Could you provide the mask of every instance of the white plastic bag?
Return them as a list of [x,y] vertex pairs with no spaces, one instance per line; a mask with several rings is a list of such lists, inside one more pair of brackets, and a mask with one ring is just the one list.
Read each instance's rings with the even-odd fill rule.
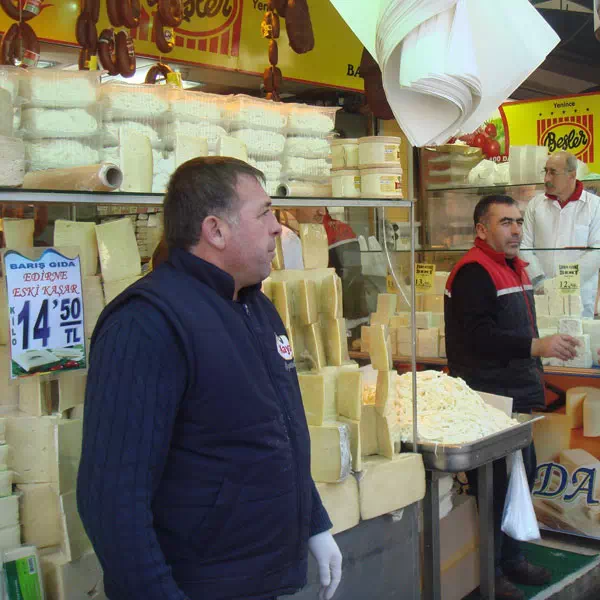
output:
[[515,540],[524,541],[530,541],[540,538],[540,532],[535,514],[527,479],[521,449],[512,455],[512,466],[504,509],[501,530]]

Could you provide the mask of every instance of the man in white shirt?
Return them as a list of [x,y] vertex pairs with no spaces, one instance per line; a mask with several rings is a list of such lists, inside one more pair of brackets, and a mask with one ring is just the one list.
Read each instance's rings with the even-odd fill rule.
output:
[[[555,251],[550,249],[575,247],[580,248],[600,247],[600,197],[585,191],[582,183],[576,179],[577,161],[575,156],[567,152],[561,151],[550,156],[546,163],[544,181],[545,193],[536,196],[529,202],[524,216],[523,237],[521,246],[523,259],[529,262],[528,273],[535,288],[539,287],[545,279],[555,277],[559,264],[579,263],[580,269],[583,318],[594,318],[595,301],[598,287],[598,272],[600,268],[600,250],[596,251],[578,249]],[[537,252],[527,252],[526,249],[541,249]]]

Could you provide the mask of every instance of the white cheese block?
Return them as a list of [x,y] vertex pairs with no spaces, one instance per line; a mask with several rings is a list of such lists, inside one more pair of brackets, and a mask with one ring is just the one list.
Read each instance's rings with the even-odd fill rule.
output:
[[585,437],[600,437],[600,389],[596,388],[589,388],[583,403],[583,433]]
[[347,425],[349,429],[350,437],[350,446],[352,461],[352,470],[355,472],[359,472],[362,467],[362,450],[360,430],[360,421],[344,418],[346,417],[338,417],[338,421]]
[[557,292],[555,292],[549,295],[549,307],[548,311],[550,316],[559,317],[569,314],[568,305],[566,311],[564,300],[565,296],[561,295]]
[[569,310],[568,314],[572,317],[582,317],[583,307],[581,297],[580,295],[571,295],[566,297],[565,302],[565,308],[567,303],[568,303]]
[[55,221],[54,230],[54,246],[63,247],[78,247],[80,257],[82,277],[92,276],[96,274],[98,269],[98,246],[96,235],[95,224],[92,222],[77,222],[59,219]]
[[216,152],[217,156],[223,156],[236,158],[245,162],[248,162],[248,153],[246,145],[242,140],[229,136],[223,136],[218,138],[216,148]]
[[534,413],[534,416],[542,416],[545,418],[534,423],[533,428],[538,465],[544,462],[555,461],[562,450],[570,446],[571,430],[571,420],[570,416],[553,413]]
[[44,590],[48,600],[107,600],[102,590],[102,581],[103,575],[101,566],[97,557],[93,551],[88,551],[76,561],[70,562],[62,552],[42,553],[40,559],[42,569]]
[[298,377],[302,399],[307,420],[309,425],[321,426],[326,421],[335,420],[337,416],[336,401],[336,378],[330,374],[321,372],[317,373],[309,372],[311,373],[299,372]]
[[132,129],[121,127],[119,131],[120,145],[120,167],[123,173],[123,181],[121,187],[121,191],[125,192],[140,193],[152,193],[153,171],[153,162],[152,145],[150,140],[147,136]]
[[273,303],[288,332],[291,326],[294,309],[294,305],[292,291],[292,283],[287,281],[273,281],[271,285],[273,297]]
[[389,331],[388,328],[382,325],[371,325],[369,335],[369,351],[372,365],[375,370],[382,371],[387,371],[392,370],[393,366],[392,361],[392,356]]
[[194,158],[208,156],[208,142],[207,138],[190,136],[177,133],[175,136],[175,146],[174,150],[175,164],[175,168],[177,168],[182,164]]
[[142,276],[136,275],[137,276],[126,277],[118,280],[106,281],[103,283],[104,296],[106,304],[110,303],[114,299],[129,287],[139,280]]
[[565,317],[559,318],[559,328],[558,330],[560,334],[565,334],[573,336],[579,336],[583,335],[583,331],[582,320],[579,318]]
[[141,260],[131,219],[123,218],[100,225],[96,225],[96,233],[98,244],[102,276],[104,282],[121,280],[125,278],[141,275]]
[[309,325],[318,322],[318,309],[317,286],[315,280],[300,280],[298,286],[298,306],[300,322],[304,325]]
[[0,498],[0,529],[14,526],[19,524],[19,495],[15,494],[12,494],[8,496]]
[[0,529],[0,551],[5,552],[19,547],[21,543],[21,533],[19,524],[11,526]]
[[599,364],[599,359],[598,350],[600,350],[600,320],[585,319],[583,322],[583,328],[584,334],[590,335],[590,348],[593,361],[593,365],[598,366]]
[[358,483],[354,477],[349,477],[341,483],[317,483],[316,486],[322,501],[329,515],[333,525],[331,532],[334,535],[358,525],[360,518]]
[[363,456],[377,455],[379,448],[377,437],[377,423],[376,416],[377,414],[375,405],[363,405],[361,415],[360,425],[361,433],[361,443]]
[[341,369],[338,375],[336,393],[337,405],[337,409],[340,416],[357,421],[361,421],[362,403],[362,397],[363,377],[362,372],[357,369]]
[[439,357],[439,328],[430,328],[428,329],[421,329],[417,330],[417,354],[422,357]]
[[62,551],[70,561],[77,560],[92,549],[91,543],[88,538],[78,513],[76,495],[75,491],[60,495],[60,511],[64,536],[61,548]]
[[402,356],[411,356],[412,352],[412,331],[410,327],[401,327],[396,330],[396,351],[397,355]]
[[50,411],[49,383],[37,377],[22,378],[18,383],[19,391],[19,410],[31,416],[40,417],[38,416],[47,415]]
[[424,312],[419,310],[416,314],[416,325],[417,329],[428,329],[432,327],[432,316],[431,312],[427,311]]
[[350,474],[351,466],[350,432],[348,425],[338,422],[333,422],[318,426],[309,426],[311,445],[311,473],[314,481],[332,483],[342,481]]
[[0,498],[10,496],[12,493],[12,486],[14,479],[14,475],[13,471],[7,470],[2,470],[0,473]]
[[55,485],[48,483],[39,483],[37,484],[19,484],[15,487],[21,494],[21,522],[23,541],[41,548],[61,545],[63,538],[60,511],[59,495]]
[[272,261],[271,266],[273,270],[284,270],[285,266],[283,250],[281,236],[277,236],[276,241],[275,255]]
[[555,293],[556,293],[556,279],[554,278],[548,278],[543,281],[544,295],[551,295]]
[[302,246],[303,263],[305,269],[327,268],[329,261],[329,248],[326,230],[322,224],[312,224],[300,223],[299,233]]
[[340,318],[336,319],[326,319],[321,323],[323,334],[327,364],[333,366],[340,366],[349,360],[348,341],[345,319]]
[[434,283],[434,294],[444,296],[445,292],[446,283],[449,276],[449,272],[441,271],[436,270],[435,274]]
[[439,329],[441,334],[444,330],[445,324],[445,320],[444,313],[442,312],[432,312],[432,327],[436,327]]
[[549,316],[549,305],[548,296],[542,295],[535,295],[534,297],[536,316],[538,319],[540,315]]
[[9,450],[9,446],[3,443],[0,446],[0,471],[8,470]]
[[372,325],[379,325],[390,326],[390,318],[388,314],[384,313],[378,313],[376,312],[371,314],[370,323]]
[[421,455],[411,453],[395,454],[392,459],[377,456],[364,459],[362,475],[359,480],[359,495],[361,519],[365,520],[374,518],[402,508],[424,498],[425,492],[425,472]]
[[82,278],[82,285],[84,308],[84,317],[85,333],[86,337],[91,337],[98,319],[105,306],[105,300],[104,293],[100,276],[91,276]]
[[539,330],[552,330],[554,334],[558,332],[558,327],[560,316],[555,316],[537,315],[537,325]]
[[307,360],[310,364],[312,369],[321,369],[327,365],[326,359],[325,348],[323,342],[323,337],[321,325],[318,323],[314,323],[305,327],[305,341],[307,357]]
[[62,414],[66,411],[84,403],[87,376],[76,372],[71,373],[65,373],[60,375],[58,381],[58,392],[59,396],[58,403],[58,412]]
[[579,428],[583,426],[583,404],[589,390],[594,388],[578,387],[569,388],[566,393],[566,414],[571,418],[571,428]]
[[390,327],[397,329],[404,327],[410,327],[410,323],[411,319],[409,312],[401,312],[395,315],[390,318]]
[[21,250],[33,247],[34,219],[21,219],[3,218],[2,222],[5,244],[5,248],[10,249],[17,249]]
[[388,293],[383,294],[379,293],[377,297],[377,302],[376,313],[380,315],[386,316],[388,320],[395,314],[397,305],[397,295]]
[[377,412],[376,415],[376,426],[378,449],[378,454],[387,458],[393,458],[394,454],[394,426],[396,418],[395,415],[389,414],[383,416]]
[[395,403],[397,395],[396,388],[396,384],[398,375],[396,371],[393,370],[389,371],[378,371],[377,376],[375,402],[377,413],[381,415],[388,415],[395,410]]
[[422,310],[426,312],[439,313],[443,313],[444,309],[444,296],[435,294],[424,294],[422,302]]

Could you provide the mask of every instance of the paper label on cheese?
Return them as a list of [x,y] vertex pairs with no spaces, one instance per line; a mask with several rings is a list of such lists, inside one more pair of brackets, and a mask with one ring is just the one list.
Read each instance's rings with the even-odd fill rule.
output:
[[571,264],[558,264],[558,275],[556,279],[556,285],[560,294],[565,295],[580,295],[580,271],[578,262]]
[[398,162],[400,159],[400,146],[393,144],[386,144],[384,147],[384,156],[386,162]]
[[380,192],[384,193],[391,192],[396,192],[401,189],[401,180],[399,177],[395,176],[382,175],[380,178]]

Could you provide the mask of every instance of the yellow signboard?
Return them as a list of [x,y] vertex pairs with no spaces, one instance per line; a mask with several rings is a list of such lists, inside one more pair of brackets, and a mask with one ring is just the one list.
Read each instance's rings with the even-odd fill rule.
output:
[[558,264],[557,288],[562,295],[580,295],[580,271],[578,262],[571,264]]
[[[266,1],[252,0],[184,0],[184,19],[180,27],[175,29],[175,46],[172,52],[164,56],[164,60],[219,68],[261,75],[268,64],[268,41],[262,37],[260,25],[267,7]],[[279,66],[285,78],[362,91],[364,82],[357,74],[362,52],[361,44],[328,0],[308,0],[315,38],[315,46],[312,51],[302,55],[295,54],[289,46],[283,18],[279,41]],[[80,2],[68,0],[52,0],[42,4],[40,14],[29,22],[41,40],[77,46],[75,38],[75,23],[80,10]],[[148,0],[141,0],[141,17],[139,27],[131,31],[137,54],[144,57],[159,58],[160,54],[153,40],[153,21],[157,8],[148,6]],[[97,26],[98,32],[110,26],[106,10],[106,0],[101,0],[100,19]],[[0,30],[5,31],[12,21],[0,10]]]
[[596,147],[600,138],[599,124],[600,116],[600,94],[594,93],[536,101],[512,102],[503,104],[499,109],[504,127],[507,147],[512,146],[533,145],[546,146],[550,154],[562,150],[569,151],[596,172],[600,171],[600,148]]
[[417,292],[424,293],[429,292],[434,288],[435,282],[435,272],[436,268],[434,264],[417,263],[415,266],[415,287]]

